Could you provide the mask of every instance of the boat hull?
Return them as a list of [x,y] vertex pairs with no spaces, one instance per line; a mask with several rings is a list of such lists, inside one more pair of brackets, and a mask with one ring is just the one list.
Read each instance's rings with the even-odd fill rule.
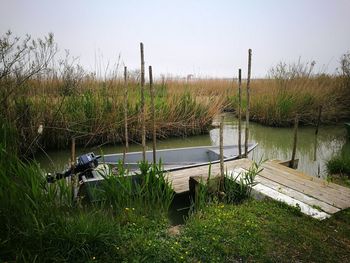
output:
[[[213,164],[220,162],[220,152],[218,146],[202,146],[200,147],[192,147],[171,149],[157,150],[156,154],[158,162],[161,162],[164,171],[168,172]],[[124,162],[126,168],[130,171],[137,170],[138,168],[138,164],[142,159],[142,152],[132,152],[126,154]],[[240,158],[239,157],[238,152],[238,147],[235,145],[231,145],[227,146],[224,146],[223,152],[224,156],[224,162]],[[111,154],[103,156],[101,162],[109,164],[116,165],[123,160],[123,153]],[[149,163],[153,162],[153,151],[146,151],[146,159]],[[256,143],[248,145],[248,153],[252,151],[257,145]],[[242,154],[244,154],[244,150],[242,147]]]

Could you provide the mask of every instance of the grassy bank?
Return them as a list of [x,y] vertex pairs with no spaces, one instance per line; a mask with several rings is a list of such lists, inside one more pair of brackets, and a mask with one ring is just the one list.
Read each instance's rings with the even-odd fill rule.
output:
[[64,180],[59,181],[53,184],[48,184],[39,167],[34,163],[27,163],[20,160],[11,149],[11,144],[7,136],[9,128],[6,122],[2,122],[0,136],[0,225],[0,262],[83,262],[98,261],[117,262],[125,260],[130,261],[151,261],[155,258],[160,259],[177,258],[177,253],[170,254],[166,253],[157,254],[158,244],[165,247],[162,242],[166,235],[165,230],[168,226],[167,212],[172,198],[172,191],[162,175],[156,167],[150,167],[144,163],[141,170],[142,177],[138,188],[132,190],[130,177],[109,176],[101,185],[97,202],[86,204],[72,199],[72,185]]
[[342,176],[350,176],[350,155],[340,154],[333,157],[328,161],[327,162],[327,169],[329,174],[338,174]]
[[337,153],[331,158],[326,163],[328,175],[330,180],[337,183],[345,186],[350,187],[350,151],[349,144],[349,140],[343,147],[339,153]]
[[346,210],[325,221],[319,221],[306,217],[296,210],[279,203],[271,201],[254,201],[250,200],[240,205],[226,205],[220,204],[210,205],[192,217],[186,224],[183,230],[183,235],[179,239],[181,247],[185,247],[188,254],[188,261],[197,260],[204,262],[226,262],[245,261],[252,262],[335,262],[348,261],[350,257],[349,249],[350,235],[350,211]]
[[[349,209],[321,222],[301,214],[298,210],[273,201],[256,201],[249,199],[243,200],[241,194],[232,196],[228,193],[226,203],[219,202],[217,198],[207,199],[188,219],[177,234],[169,230],[171,227],[166,212],[169,207],[171,195],[167,184],[156,170],[147,170],[145,177],[146,184],[134,190],[129,186],[131,182],[122,178],[110,177],[101,186],[100,201],[86,205],[72,201],[71,185],[62,180],[54,184],[47,184],[37,164],[22,162],[14,155],[7,135],[9,127],[2,121],[0,148],[0,233],[0,261],[9,262],[167,262],[228,262],[232,261],[283,262],[345,262],[350,260],[350,213]],[[234,193],[241,191],[239,186],[230,185],[225,191]],[[237,204],[227,204],[233,202]]]

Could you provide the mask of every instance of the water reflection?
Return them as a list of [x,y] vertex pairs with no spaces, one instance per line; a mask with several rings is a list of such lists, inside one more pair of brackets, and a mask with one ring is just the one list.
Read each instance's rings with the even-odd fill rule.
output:
[[[315,128],[311,127],[300,127],[298,131],[298,138],[296,158],[299,158],[299,166],[298,170],[303,171],[308,174],[315,176],[326,177],[326,168],[325,164],[328,159],[343,148],[349,149],[349,144],[345,144],[346,140],[345,128],[341,125],[336,126],[328,126],[320,127],[317,139],[315,155]],[[260,144],[251,154],[250,158],[256,161],[263,159],[269,159],[290,160],[292,155],[293,133],[293,128],[276,128],[263,126],[255,123],[250,123],[249,139]],[[238,143],[238,121],[233,116],[228,114],[225,119],[225,128],[224,132],[225,144]],[[219,129],[214,129],[209,133],[213,144],[217,145],[219,141]],[[242,140],[244,143],[244,132],[242,132]],[[246,128],[242,124],[242,131]],[[316,161],[314,160],[316,155]]]
[[[315,150],[315,129],[311,127],[300,127],[298,133],[298,141],[296,158],[299,158],[299,170],[314,176],[326,177],[326,171],[325,163],[330,157],[341,150],[350,152],[350,144],[346,142],[346,133],[345,128],[341,125],[336,126],[330,126],[320,127],[317,139],[316,160],[314,162]],[[293,132],[293,128],[275,128],[263,126],[255,123],[250,123],[249,140],[259,143],[258,147],[250,154],[249,158],[258,161],[262,159],[272,159],[289,160],[292,154]],[[219,129],[215,128],[210,131],[209,135],[202,135],[183,138],[175,138],[157,141],[157,149],[175,148],[210,145],[219,145]],[[69,150],[63,151],[48,152],[48,154],[54,162],[54,167],[45,155],[38,156],[37,159],[44,169],[51,171],[54,169],[59,170],[67,163],[70,155]],[[237,144],[238,140],[238,121],[230,114],[226,114],[225,118],[224,133],[224,145]],[[123,146],[104,146],[102,147],[87,149],[77,149],[77,154],[92,151],[96,153],[114,153],[123,151]],[[130,151],[141,151],[141,146],[133,143],[130,147]],[[242,132],[242,142],[244,142],[244,132]],[[244,131],[244,125],[242,125],[242,131]],[[150,147],[152,143],[147,143]]]

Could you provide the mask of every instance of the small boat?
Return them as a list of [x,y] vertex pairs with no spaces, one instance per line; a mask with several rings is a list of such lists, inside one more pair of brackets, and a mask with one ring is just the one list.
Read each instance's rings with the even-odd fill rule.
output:
[[[220,162],[220,151],[219,146],[202,146],[198,147],[193,147],[157,150],[156,155],[157,160],[160,160],[164,171],[168,172],[213,164]],[[124,159],[125,167],[130,171],[138,170],[138,163],[142,158],[142,152],[130,152],[125,155],[125,161]],[[224,146],[223,151],[224,162],[240,158],[239,157],[237,145],[227,145],[229,146]],[[119,153],[117,154],[109,154],[103,156],[101,162],[106,164],[115,165],[121,160],[123,159],[123,153]],[[153,151],[146,151],[146,160],[151,164],[153,157]],[[248,153],[252,151],[257,145],[257,143],[248,144]],[[244,154],[244,147],[242,147],[242,154]]]
[[[80,196],[88,195],[90,200],[93,200],[91,189],[99,185],[100,182],[113,171],[113,166],[117,167],[119,163],[123,160],[123,153],[114,154],[110,154],[102,156],[95,155],[94,153],[88,153],[78,157],[74,168],[71,168],[62,173],[54,175],[49,174],[47,177],[48,182],[53,182],[63,178],[70,177],[74,173],[78,175],[80,183],[78,194]],[[220,150],[218,146],[203,146],[199,147],[194,147],[170,149],[158,150],[156,153],[157,159],[161,161],[162,169],[164,172],[168,172],[190,168],[204,166],[221,162],[220,161]],[[142,152],[130,152],[125,155],[124,165],[128,172],[128,175],[133,176],[139,170],[139,163],[142,159]],[[237,159],[239,158],[238,149],[238,145],[227,145],[229,146],[224,146],[223,151],[224,162]],[[153,151],[146,151],[146,160],[150,163],[152,163],[153,155]],[[257,145],[257,142],[253,144],[248,144],[248,153],[252,151]],[[244,150],[242,146],[242,155],[244,155]]]

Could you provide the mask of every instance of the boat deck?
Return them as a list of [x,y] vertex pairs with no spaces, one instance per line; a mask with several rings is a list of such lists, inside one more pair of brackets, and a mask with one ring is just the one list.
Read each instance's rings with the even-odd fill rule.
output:
[[[300,208],[301,212],[321,220],[343,209],[350,207],[350,189],[303,173],[284,166],[274,161],[268,161],[262,164],[263,171],[254,179],[257,183],[253,188],[254,195],[260,198],[266,197],[281,201],[293,206]],[[181,193],[189,191],[189,181],[190,177],[200,177],[207,178],[209,167],[204,166],[184,170],[169,172],[167,177],[172,184],[173,188],[176,193]],[[241,159],[232,161],[225,162],[225,171],[238,175],[251,167],[253,161],[246,159]],[[220,164],[215,164],[211,166],[211,177],[218,176],[220,169]]]

